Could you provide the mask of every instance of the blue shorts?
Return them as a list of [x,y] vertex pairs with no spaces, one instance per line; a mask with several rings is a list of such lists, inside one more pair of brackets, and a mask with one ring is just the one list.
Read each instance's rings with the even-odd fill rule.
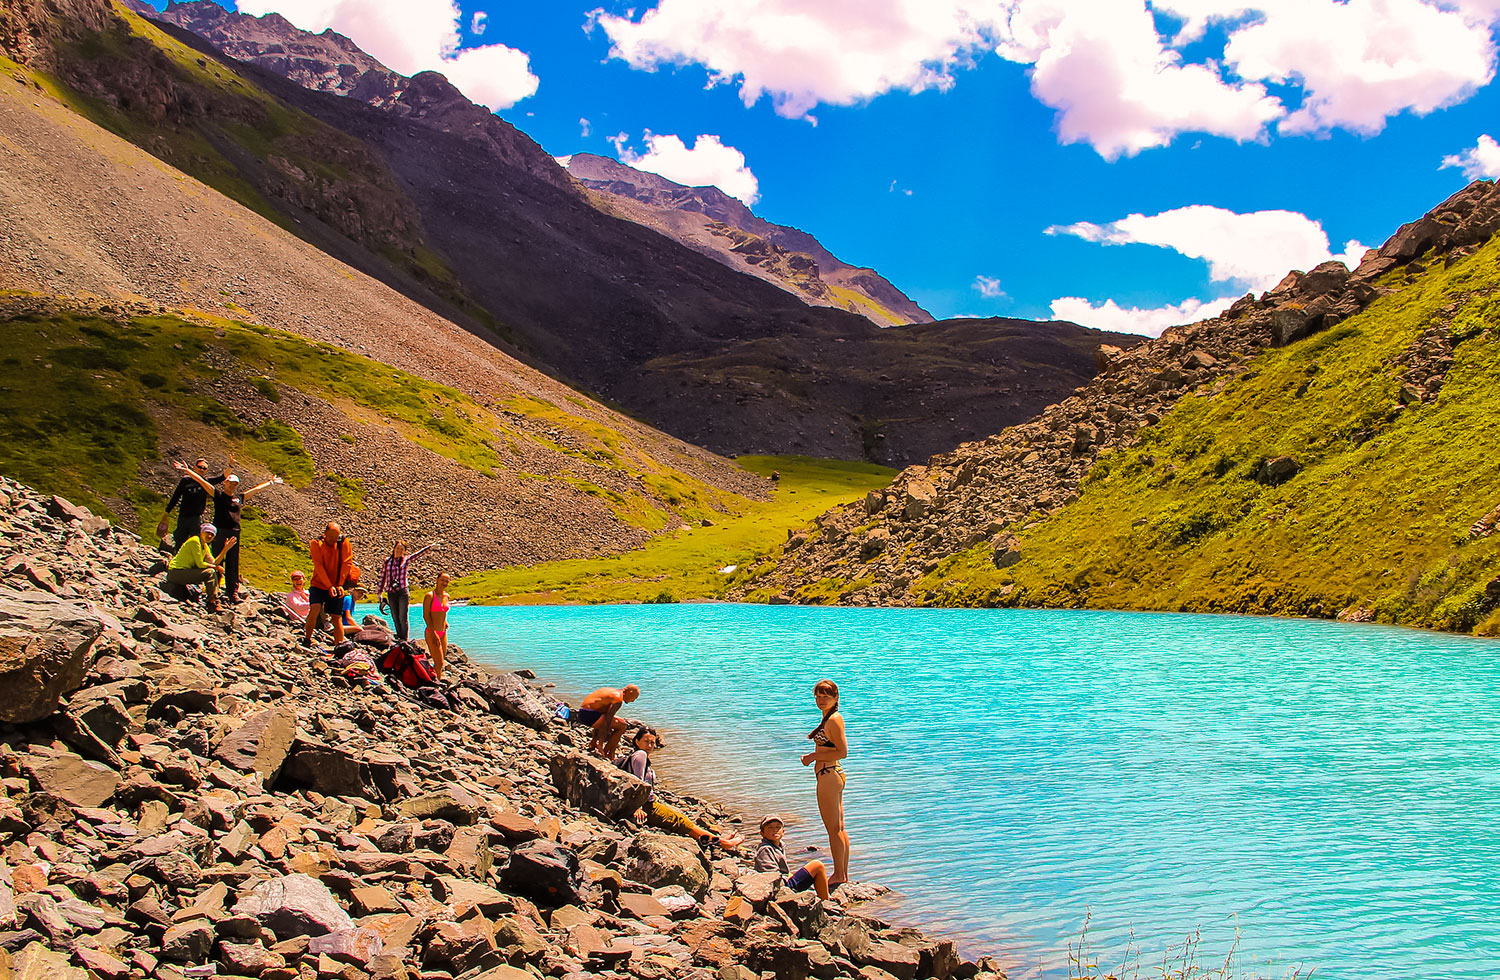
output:
[[786,884],[792,891],[797,892],[804,891],[813,886],[814,882],[814,876],[805,868],[801,868],[786,879]]
[[592,726],[603,716],[602,712],[590,709],[579,708],[574,716],[580,724]]

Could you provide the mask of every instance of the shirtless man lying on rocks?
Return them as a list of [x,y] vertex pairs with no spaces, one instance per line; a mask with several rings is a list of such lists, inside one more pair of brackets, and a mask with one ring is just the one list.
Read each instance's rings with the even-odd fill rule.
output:
[[592,734],[588,750],[612,761],[628,724],[616,716],[624,704],[633,702],[639,697],[640,689],[635,684],[630,684],[621,689],[600,688],[584,698],[575,717],[580,723],[591,726]]

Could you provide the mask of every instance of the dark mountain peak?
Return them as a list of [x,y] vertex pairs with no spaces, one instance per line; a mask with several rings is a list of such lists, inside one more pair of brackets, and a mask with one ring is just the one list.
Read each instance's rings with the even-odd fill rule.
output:
[[580,153],[563,159],[569,173],[604,198],[611,211],[661,232],[739,271],[767,280],[811,304],[845,309],[862,315],[879,325],[932,322],[932,316],[874,270],[844,263],[809,233],[761,219],[745,204],[715,186],[687,186],[598,154]]

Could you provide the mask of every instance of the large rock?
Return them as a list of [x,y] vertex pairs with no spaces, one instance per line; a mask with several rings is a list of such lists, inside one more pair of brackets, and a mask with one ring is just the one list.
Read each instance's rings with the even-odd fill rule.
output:
[[95,643],[108,625],[101,615],[84,604],[63,600],[43,592],[0,589],[0,692],[0,722],[22,723],[40,720],[56,710],[63,695],[79,687],[87,671]]
[[396,809],[400,817],[411,820],[440,819],[459,825],[472,825],[484,814],[484,809],[474,797],[456,785],[451,785],[447,788],[420,795],[404,802]]
[[707,893],[711,879],[711,872],[697,844],[691,839],[663,833],[642,832],[633,839],[626,853],[623,873],[629,879],[653,888],[678,885],[701,901]]
[[925,517],[932,508],[936,497],[936,489],[932,483],[925,479],[914,479],[906,485],[903,508],[905,516],[908,520],[919,520]]
[[492,675],[484,686],[478,689],[491,706],[494,711],[538,730],[547,729],[554,713],[524,682],[517,674],[505,672]]
[[94,698],[75,698],[62,710],[53,715],[52,724],[59,737],[83,756],[116,768],[123,765],[117,751],[134,724],[122,700],[117,697],[98,697]]
[[74,807],[100,807],[114,795],[120,784],[119,774],[103,765],[66,752],[53,755],[29,754],[21,757],[22,768],[43,792],[56,796]]
[[296,735],[296,713],[283,707],[263,711],[250,717],[245,724],[222,740],[214,752],[214,756],[239,772],[259,772],[265,785],[274,783],[290,750]]
[[648,805],[652,787],[630,773],[590,755],[570,751],[554,755],[549,762],[551,776],[558,793],[573,806],[609,819],[621,819]]
[[513,850],[501,872],[501,883],[509,890],[529,897],[547,906],[584,905],[584,877],[578,857],[570,847],[548,840],[540,839],[521,844]]
[[32,942],[15,957],[11,973],[7,975],[13,980],[89,980],[88,974],[84,970],[71,966],[67,954],[55,952],[39,942]]
[[193,919],[170,926],[163,935],[160,948],[162,958],[177,962],[198,963],[207,959],[215,940],[215,933],[209,922],[203,919]]
[[299,739],[292,744],[282,766],[278,781],[280,786],[307,788],[328,796],[349,796],[368,797],[374,795],[370,790],[368,771],[358,755],[347,749]]
[[298,935],[317,936],[354,928],[354,924],[326,886],[315,879],[303,874],[292,874],[261,882],[240,898],[233,910],[235,914],[253,916],[282,939]]

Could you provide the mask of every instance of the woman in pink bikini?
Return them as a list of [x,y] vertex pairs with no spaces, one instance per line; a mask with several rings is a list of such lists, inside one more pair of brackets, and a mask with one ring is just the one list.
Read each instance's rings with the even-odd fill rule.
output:
[[426,645],[433,664],[435,674],[440,680],[444,672],[448,630],[447,615],[451,605],[446,593],[451,578],[447,572],[439,574],[434,587],[423,599],[423,609]]

